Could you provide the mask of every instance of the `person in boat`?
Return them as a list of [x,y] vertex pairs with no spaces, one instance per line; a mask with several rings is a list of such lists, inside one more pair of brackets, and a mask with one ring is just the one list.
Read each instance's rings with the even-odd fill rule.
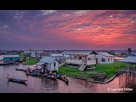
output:
[[9,74],[7,76],[8,79],[10,79]]
[[64,79],[66,80],[66,75],[64,75]]
[[29,74],[29,73],[28,69],[26,73]]
[[44,72],[43,68],[42,68],[41,72],[43,75]]

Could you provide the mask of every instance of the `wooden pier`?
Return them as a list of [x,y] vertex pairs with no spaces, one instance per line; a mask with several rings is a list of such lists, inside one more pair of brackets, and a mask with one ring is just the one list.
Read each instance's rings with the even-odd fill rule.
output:
[[123,69],[122,69],[117,72],[118,74],[127,73],[136,73],[136,68],[125,68]]

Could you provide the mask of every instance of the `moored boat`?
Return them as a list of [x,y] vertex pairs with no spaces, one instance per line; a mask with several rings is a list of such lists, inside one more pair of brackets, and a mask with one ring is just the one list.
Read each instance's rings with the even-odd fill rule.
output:
[[56,80],[56,76],[54,75],[44,74],[44,76],[51,79]]
[[65,82],[66,83],[68,83],[68,78],[60,75],[58,74],[54,74],[57,78],[58,79],[59,79]]
[[9,73],[7,76],[7,77],[9,81],[21,83],[25,83],[27,80],[18,79],[12,78],[9,77]]
[[38,76],[38,73],[26,73],[26,75],[34,76]]
[[13,64],[15,62],[13,61],[10,62],[0,63],[0,65],[4,65]]
[[15,68],[17,69],[15,70],[22,71],[26,71],[26,69]]

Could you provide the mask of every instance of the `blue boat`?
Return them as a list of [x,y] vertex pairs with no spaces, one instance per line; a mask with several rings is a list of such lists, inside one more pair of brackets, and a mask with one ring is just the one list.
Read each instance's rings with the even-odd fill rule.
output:
[[54,75],[44,74],[44,76],[51,79],[56,80],[56,76]]
[[56,78],[61,80],[68,84],[68,78],[58,74],[53,74],[57,77]]
[[15,62],[13,61],[9,62],[1,63],[0,65],[4,65],[13,64]]
[[26,69],[22,69],[16,68],[16,70],[21,71],[26,71]]

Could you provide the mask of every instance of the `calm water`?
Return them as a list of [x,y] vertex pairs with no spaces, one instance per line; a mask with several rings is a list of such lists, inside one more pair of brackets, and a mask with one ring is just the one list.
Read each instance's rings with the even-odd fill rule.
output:
[[[83,80],[76,79],[68,77],[69,81],[69,85],[66,85],[63,81],[59,80],[55,80],[57,81],[51,79],[39,77],[26,76],[24,72],[22,71],[16,71],[15,68],[22,68],[26,69],[28,66],[29,65],[23,65],[19,64],[17,65],[10,65],[0,66],[0,93],[118,93],[131,92],[135,92],[136,94],[136,74],[129,74],[129,75],[125,73],[121,75],[119,76],[121,77],[116,77],[112,82],[105,84],[101,84],[89,82],[87,82]],[[25,79],[27,80],[26,83],[27,85],[17,83],[13,82],[8,82],[7,75],[8,73],[10,77],[15,78],[21,79]],[[29,66],[30,68],[34,69],[35,64],[31,66]],[[129,88],[127,92],[125,88]]]

